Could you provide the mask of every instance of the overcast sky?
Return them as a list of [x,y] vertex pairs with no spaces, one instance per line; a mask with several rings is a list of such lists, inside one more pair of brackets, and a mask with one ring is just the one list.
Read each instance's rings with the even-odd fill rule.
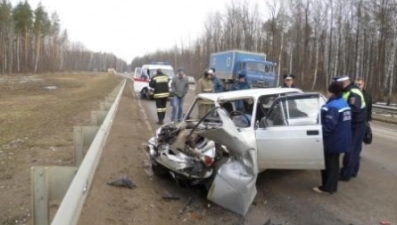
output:
[[[68,29],[69,39],[83,43],[89,50],[111,52],[130,63],[133,58],[158,49],[167,49],[181,42],[181,40],[195,40],[197,36],[202,33],[205,21],[208,13],[218,11],[223,11],[226,5],[230,0],[27,0],[34,10],[40,1],[50,15],[54,10],[59,14],[62,28]],[[21,0],[11,0],[14,6]],[[256,0],[249,0],[250,3],[259,2]]]

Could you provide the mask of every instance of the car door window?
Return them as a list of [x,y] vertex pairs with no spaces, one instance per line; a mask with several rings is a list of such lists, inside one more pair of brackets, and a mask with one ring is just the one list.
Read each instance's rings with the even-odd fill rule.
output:
[[316,125],[320,123],[319,112],[319,107],[320,103],[318,98],[294,98],[290,99],[286,98],[278,101],[274,104],[265,120],[263,126],[269,127],[272,126],[293,126],[312,125]]

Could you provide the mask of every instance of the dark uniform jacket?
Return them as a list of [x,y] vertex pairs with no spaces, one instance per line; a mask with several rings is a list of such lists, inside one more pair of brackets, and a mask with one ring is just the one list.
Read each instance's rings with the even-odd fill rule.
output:
[[365,123],[367,120],[367,113],[365,99],[363,94],[361,90],[353,83],[350,84],[350,85],[346,87],[343,91],[343,97],[347,102],[351,109],[352,115],[352,128],[355,129],[359,123]]
[[370,93],[364,89],[362,92],[363,92],[366,104],[367,116],[367,121],[372,121],[372,97]]
[[163,74],[158,74],[154,76],[153,76],[150,81],[149,84],[150,87],[154,89],[154,98],[165,98],[169,97],[169,86],[168,84],[170,79],[167,75]]

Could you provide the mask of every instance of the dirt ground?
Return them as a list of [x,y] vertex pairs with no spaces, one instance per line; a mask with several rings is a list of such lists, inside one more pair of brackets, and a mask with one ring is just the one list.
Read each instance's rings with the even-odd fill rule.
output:
[[0,213],[0,224],[6,225],[11,224],[29,224],[31,219],[30,168],[34,166],[57,165],[73,165],[73,142],[72,138],[73,126],[86,125],[90,122],[90,110],[98,110],[100,102],[120,83],[121,79],[113,75],[88,73],[61,73],[57,74],[35,75],[20,75],[0,76]]

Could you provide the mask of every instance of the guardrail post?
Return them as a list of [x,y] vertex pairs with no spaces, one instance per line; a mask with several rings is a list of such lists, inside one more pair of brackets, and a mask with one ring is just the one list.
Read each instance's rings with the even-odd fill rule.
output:
[[61,202],[75,175],[77,170],[76,167],[71,167],[57,166],[45,167],[40,166],[31,168],[32,192],[32,203],[33,225],[49,225],[50,223],[49,202],[55,202],[59,203]]
[[74,153],[75,166],[78,168],[83,160],[85,154],[85,150],[90,146],[96,135],[100,127],[96,126],[76,126],[74,127],[73,128],[73,133]]
[[31,167],[32,201],[32,205],[33,225],[49,225],[49,215],[48,198],[49,200],[48,180],[45,167]]

